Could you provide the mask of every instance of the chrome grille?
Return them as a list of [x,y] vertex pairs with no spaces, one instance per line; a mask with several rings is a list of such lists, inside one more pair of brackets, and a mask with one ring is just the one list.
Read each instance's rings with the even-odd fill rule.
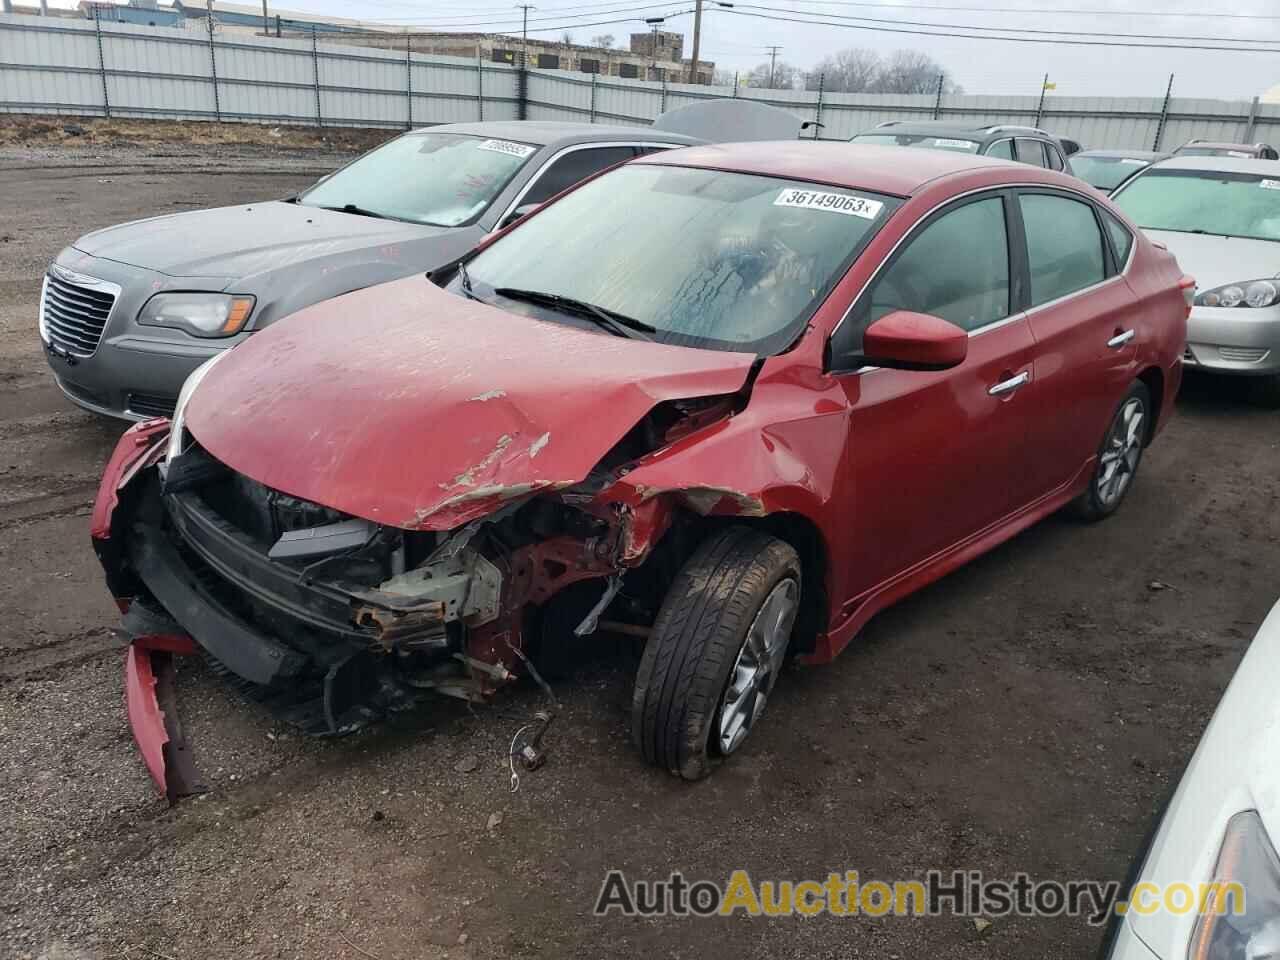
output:
[[1260,348],[1225,346],[1219,346],[1218,351],[1223,360],[1236,362],[1253,363],[1262,361],[1270,351],[1265,348]]
[[96,351],[108,318],[121,289],[115,285],[54,267],[46,276],[42,299],[42,320],[46,336],[53,345],[75,356],[88,358]]
[[176,402],[175,398],[139,393],[129,393],[127,403],[127,412],[144,417],[165,417],[170,419],[173,415]]

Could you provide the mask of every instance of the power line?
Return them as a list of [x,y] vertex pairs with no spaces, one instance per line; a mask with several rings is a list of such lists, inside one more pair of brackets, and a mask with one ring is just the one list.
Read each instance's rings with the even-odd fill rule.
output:
[[[724,9],[722,13],[773,21],[837,27],[877,33],[887,33],[946,38],[958,38],[1019,43],[1132,48],[1147,48],[1173,50],[1197,50],[1241,53],[1262,52],[1274,55],[1277,51],[1273,48],[1238,46],[1219,46],[1195,44],[1161,44],[1157,43],[1018,36],[997,36],[956,32],[952,28],[944,33],[914,29],[877,26],[842,21],[805,19],[735,9]],[[810,14],[810,16],[830,16],[826,14]]]
[[[652,9],[670,5],[656,2],[636,6],[636,0],[610,0],[608,2],[558,8],[554,7],[540,7],[539,9],[558,18],[562,16],[574,17],[599,15],[632,10]],[[460,19],[471,21],[475,16],[506,11],[511,7],[497,7],[499,8],[472,9],[467,13],[395,18],[365,18],[368,22],[391,23],[436,22],[443,20]],[[540,19],[550,19],[553,17],[544,17]]]
[[990,7],[947,5],[905,4],[865,0],[808,0],[814,4],[856,7],[889,8],[899,10],[994,13],[1010,13],[1039,16],[1050,15],[1124,16],[1197,18],[1259,20],[1280,20],[1280,15],[1165,11],[1142,9],[1127,10],[1119,9],[1044,8],[1040,9],[1012,7]]
[[785,8],[737,2],[735,8],[755,9],[779,13],[790,13],[844,20],[851,20],[898,26],[915,26],[948,29],[973,30],[1036,35],[1073,36],[1200,42],[1231,42],[1235,43],[1270,44],[1280,43],[1277,39],[1260,39],[1214,36],[1197,36],[1108,32],[1101,34],[1078,30],[1057,30],[1038,28],[993,27],[968,24],[953,24],[933,22],[877,18]]

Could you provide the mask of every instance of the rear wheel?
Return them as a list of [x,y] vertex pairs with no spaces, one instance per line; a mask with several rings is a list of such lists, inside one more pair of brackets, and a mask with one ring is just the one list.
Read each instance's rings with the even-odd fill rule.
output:
[[632,706],[632,737],[645,760],[689,781],[706,777],[723,758],[739,749],[760,717],[783,664],[799,609],[801,582],[799,559],[794,549],[782,540],[746,527],[731,527],[708,538],[684,565],[664,600],[645,649],[637,675]]
[[1123,500],[1137,471],[1150,427],[1151,401],[1149,390],[1142,381],[1135,381],[1117,409],[1100,446],[1094,471],[1087,489],[1073,504],[1075,513],[1083,519],[1090,521],[1100,520],[1114,512]]

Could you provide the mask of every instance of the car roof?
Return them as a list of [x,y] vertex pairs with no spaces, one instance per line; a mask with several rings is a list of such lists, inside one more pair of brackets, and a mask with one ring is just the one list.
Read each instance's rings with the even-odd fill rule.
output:
[[1280,161],[1255,158],[1240,158],[1216,156],[1175,155],[1159,162],[1158,169],[1245,173],[1280,177]]
[[1213,141],[1193,139],[1182,145],[1178,150],[1189,147],[1216,149],[1228,149],[1256,151],[1266,145],[1261,143],[1243,143],[1219,141]]
[[798,140],[728,144],[710,144],[650,155],[637,159],[632,163],[688,166],[814,182],[899,196],[910,196],[928,182],[947,175],[1003,166],[1025,177],[1034,175],[1030,171],[1048,175],[1046,181],[1062,176],[1040,168],[984,156],[940,150],[905,150],[897,146],[859,144],[840,141]]
[[1073,154],[1072,159],[1080,157],[1117,158],[1140,159],[1154,161],[1169,157],[1168,153],[1157,151],[1150,151],[1138,149],[1131,150],[1117,149],[1090,149]]
[[1009,124],[995,124],[973,125],[957,123],[953,121],[921,120],[923,121],[889,121],[867,130],[860,131],[858,135],[881,133],[891,135],[896,133],[940,135],[951,135],[981,141],[991,137],[1009,135],[1038,136],[1053,139],[1052,135],[1042,129],[1033,127]]
[[473,122],[446,124],[415,129],[413,133],[440,132],[504,139],[533,144],[551,146],[603,141],[647,141],[688,145],[704,142],[698,138],[657,130],[647,126],[605,125],[566,121],[478,121]]

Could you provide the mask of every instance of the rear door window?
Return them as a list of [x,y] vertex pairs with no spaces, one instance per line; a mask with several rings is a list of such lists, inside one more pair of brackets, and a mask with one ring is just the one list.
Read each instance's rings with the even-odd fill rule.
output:
[[935,315],[969,331],[1004,318],[1009,314],[1009,258],[1003,200],[996,196],[969,202],[942,215],[925,226],[874,283],[869,293],[863,324],[868,324],[897,309]]
[[636,153],[631,146],[608,146],[574,150],[564,154],[550,164],[539,176],[528,192],[521,200],[522,205],[541,203],[597,172],[633,157]]
[[1102,236],[1092,204],[1057,194],[1022,193],[1019,198],[1026,237],[1031,291],[1031,306],[1043,304],[1083,289],[1106,279]]
[[990,146],[986,152],[987,156],[997,157],[1009,160],[1014,160],[1013,145],[1013,141],[1008,139],[997,141]]
[[1017,138],[1016,143],[1017,159],[1021,162],[1041,167],[1046,166],[1043,148],[1040,141],[1021,138]]
[[1110,236],[1117,270],[1122,271],[1126,265],[1133,242],[1133,236],[1125,225],[1109,213],[1103,211],[1103,217],[1106,228]]
[[1047,157],[1050,169],[1060,171],[1064,169],[1064,162],[1060,154],[1056,148],[1050,144],[1044,143],[1043,148]]

